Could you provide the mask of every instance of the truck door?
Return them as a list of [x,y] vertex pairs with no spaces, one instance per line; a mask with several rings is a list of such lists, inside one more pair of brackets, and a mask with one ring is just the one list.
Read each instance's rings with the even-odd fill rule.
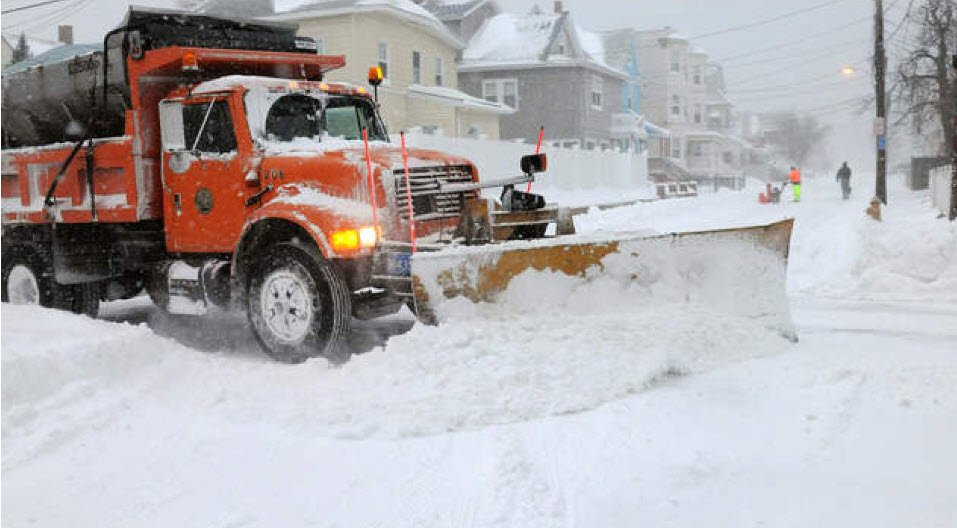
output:
[[170,252],[231,253],[240,234],[245,215],[245,193],[235,128],[228,96],[207,96],[181,101],[164,101],[161,105],[161,121],[163,140],[164,211],[167,247]]

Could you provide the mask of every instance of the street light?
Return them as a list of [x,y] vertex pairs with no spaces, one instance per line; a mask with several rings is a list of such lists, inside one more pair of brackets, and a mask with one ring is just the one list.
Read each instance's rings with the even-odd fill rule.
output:
[[841,73],[842,75],[849,78],[853,77],[856,73],[856,69],[853,66],[847,65],[843,67],[842,66]]

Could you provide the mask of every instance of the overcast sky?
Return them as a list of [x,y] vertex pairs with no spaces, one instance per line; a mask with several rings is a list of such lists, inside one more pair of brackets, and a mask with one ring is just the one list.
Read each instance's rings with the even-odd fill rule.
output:
[[[873,45],[873,0],[685,0],[565,0],[564,4],[578,24],[587,29],[596,30],[627,26],[642,28],[673,27],[725,67],[730,97],[739,109],[769,110],[774,109],[809,111],[826,119],[837,127],[835,138],[841,145],[833,154],[860,160],[868,159],[871,142],[872,117],[855,115],[844,102],[853,97],[871,92],[869,59]],[[106,31],[117,24],[130,4],[171,7],[173,0],[68,0],[63,3],[4,16],[2,25],[5,36],[25,31],[31,36],[55,39],[57,24],[74,24],[77,42],[98,42]],[[546,10],[553,10],[553,2],[530,0],[498,0],[507,11],[526,12],[536,3]],[[887,24],[889,33],[903,16],[908,0],[885,0],[889,7]],[[706,34],[743,25],[754,24],[792,12],[808,10],[785,19],[712,36]],[[37,0],[4,0],[3,8],[8,9],[32,3]],[[841,67],[854,65],[859,72],[851,79],[841,76]]]

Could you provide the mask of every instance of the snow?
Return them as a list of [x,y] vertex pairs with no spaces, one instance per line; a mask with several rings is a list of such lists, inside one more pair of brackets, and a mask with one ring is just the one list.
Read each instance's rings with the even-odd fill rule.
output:
[[788,526],[947,526],[956,518],[957,430],[957,300],[954,296],[957,225],[937,219],[926,192],[913,193],[893,183],[882,224],[863,216],[867,195],[841,202],[836,182],[807,177],[801,204],[758,205],[755,189],[592,212],[577,219],[582,237],[642,230],[664,231],[757,223],[796,216],[788,286],[800,342],[793,345],[749,318],[716,309],[717,303],[687,303],[671,292],[623,287],[613,280],[581,284],[529,275],[506,294],[501,312],[463,302],[439,328],[413,324],[407,313],[375,323],[358,323],[354,346],[364,352],[339,369],[317,359],[296,367],[269,362],[258,349],[242,314],[221,314],[201,319],[163,315],[142,299],[107,304],[97,321],[59,311],[1,305],[3,526],[704,526],[716,524]]
[[519,61],[538,62],[550,40],[561,17],[557,15],[512,14],[504,13],[488,19],[478,33],[473,37],[463,55],[463,61]]
[[305,10],[340,9],[345,7],[364,8],[376,8],[385,7],[426,19],[432,22],[439,23],[438,19],[434,17],[431,13],[411,0],[357,0],[335,1],[297,0],[276,0],[275,4],[276,12],[280,13],[297,10]]
[[513,109],[501,103],[492,102],[472,96],[463,92],[449,87],[429,86],[413,84],[406,89],[411,94],[440,98],[459,107],[464,107],[503,115],[516,113]]

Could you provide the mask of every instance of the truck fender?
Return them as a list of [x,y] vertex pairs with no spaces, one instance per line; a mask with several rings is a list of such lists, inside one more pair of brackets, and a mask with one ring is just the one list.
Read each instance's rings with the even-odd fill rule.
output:
[[249,217],[243,227],[240,238],[233,253],[232,275],[234,280],[244,282],[246,273],[245,258],[263,244],[264,239],[273,242],[279,242],[305,236],[314,242],[324,258],[329,259],[355,257],[361,254],[340,254],[335,251],[329,241],[332,232],[341,229],[354,229],[360,227],[361,221],[344,216],[320,205],[302,204],[290,204],[275,200],[267,203]]

